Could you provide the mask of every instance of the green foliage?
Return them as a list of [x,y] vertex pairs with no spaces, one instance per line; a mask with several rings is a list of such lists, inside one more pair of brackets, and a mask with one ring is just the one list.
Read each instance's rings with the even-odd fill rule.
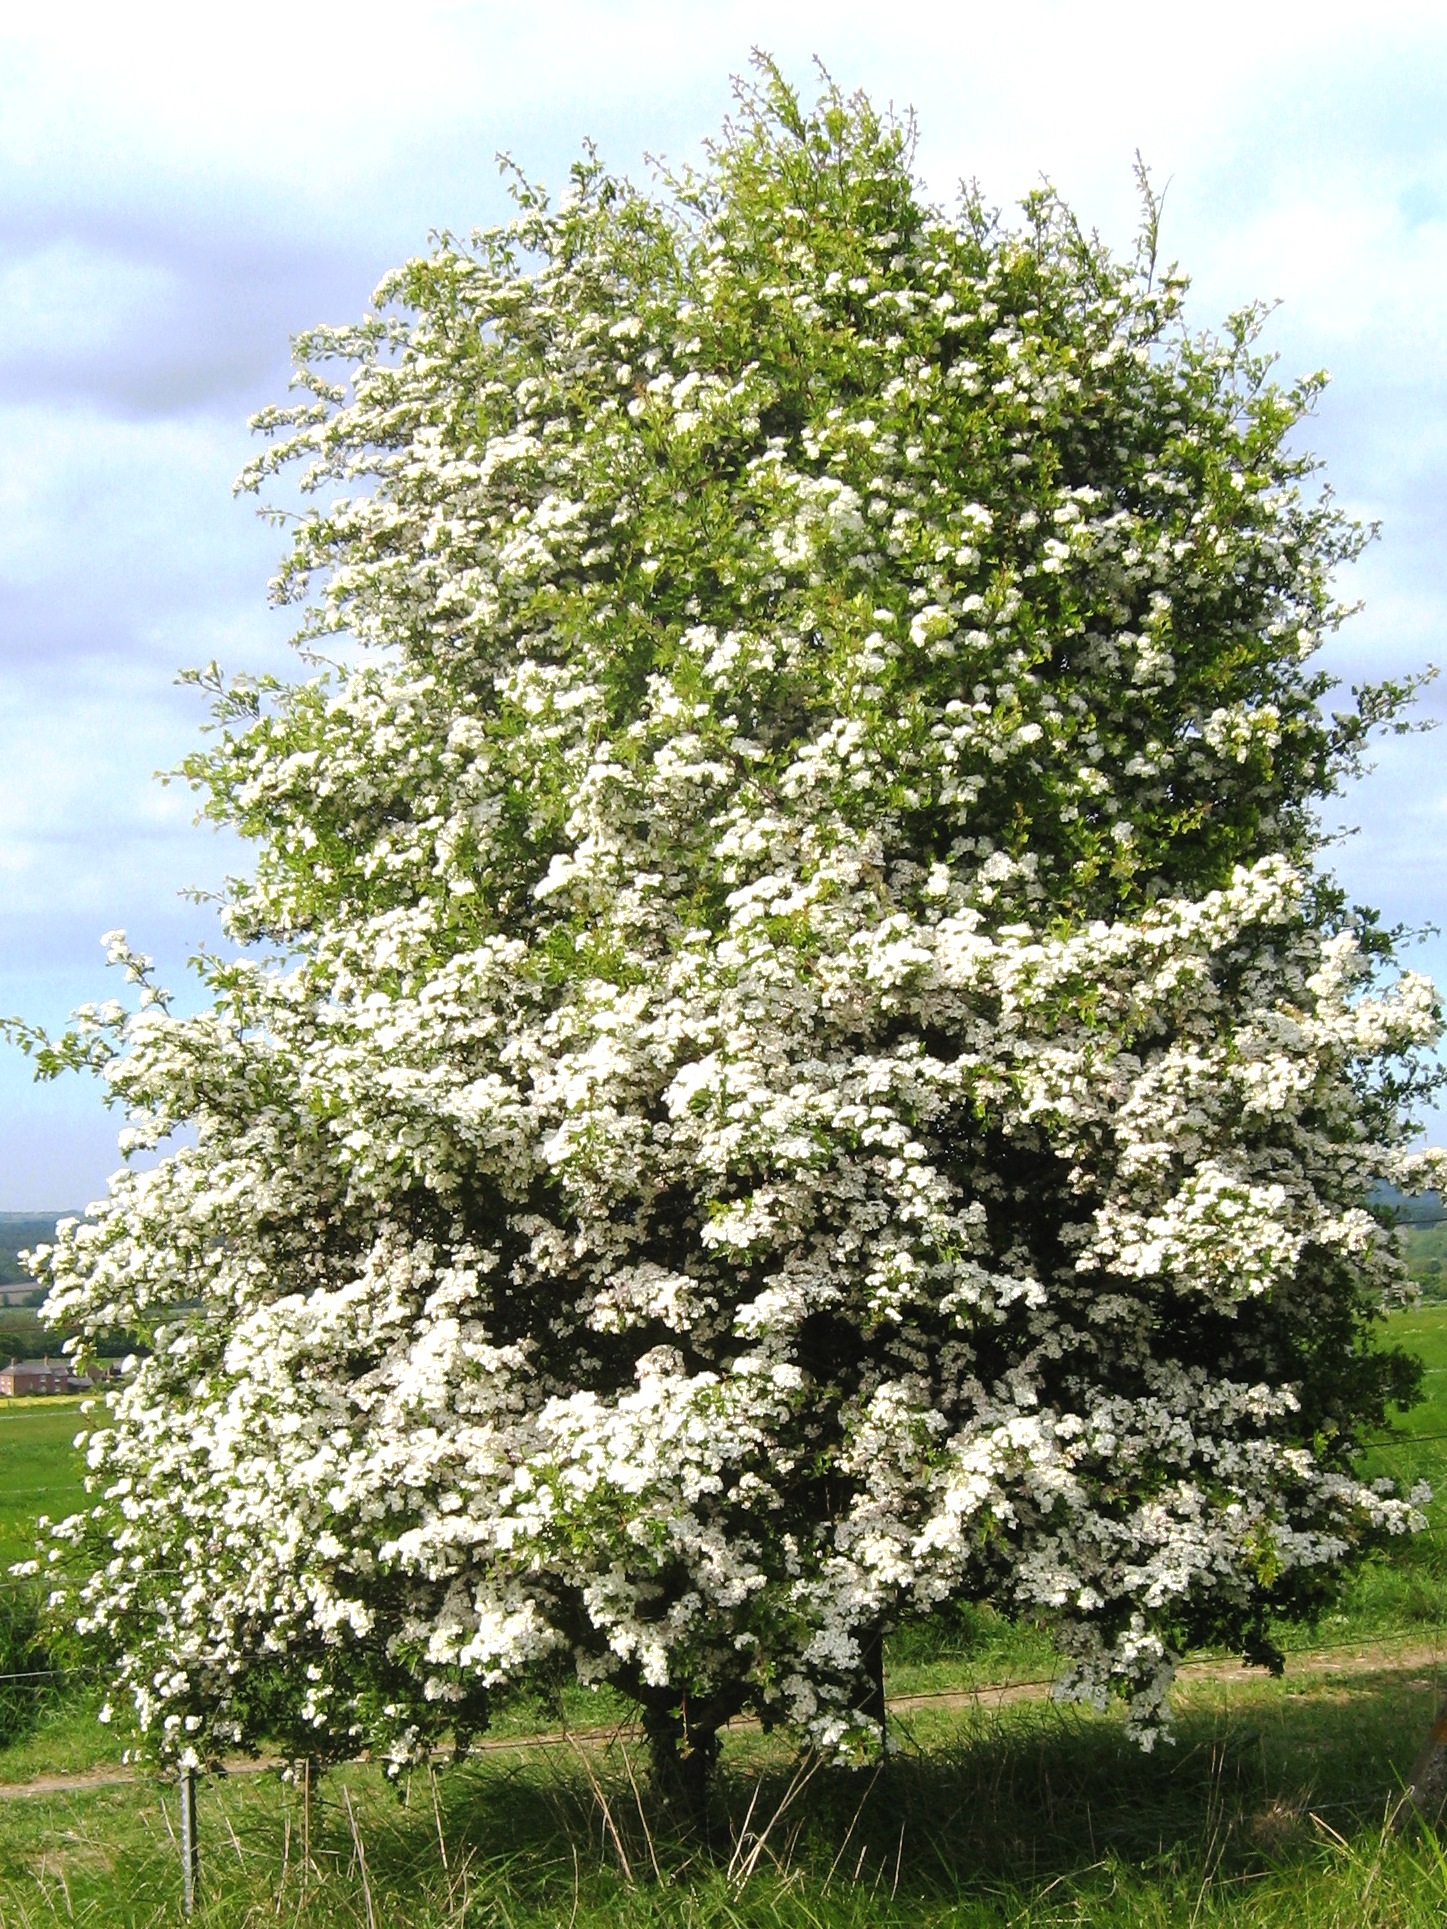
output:
[[[44,1320],[39,1302],[44,1298],[44,1288],[36,1288],[35,1304],[0,1307],[0,1366],[12,1357],[18,1359],[50,1357],[53,1361],[61,1357],[68,1339],[77,1336]],[[98,1338],[90,1350],[96,1360],[114,1360],[124,1357],[134,1349],[127,1336],[112,1334]]]
[[[186,766],[216,815],[260,842],[257,890],[238,889],[236,927],[281,935],[406,901],[411,886],[376,843],[387,825],[422,830],[459,754],[482,746],[508,766],[509,835],[476,852],[489,874],[454,912],[458,938],[533,926],[532,883],[562,845],[567,734],[544,755],[525,709],[492,689],[522,658],[587,665],[605,692],[598,724],[627,770],[657,749],[649,680],[665,678],[685,703],[714,689],[688,640],[704,624],[746,653],[730,707],[695,720],[703,750],[770,790],[823,718],[856,719],[863,769],[897,770],[898,835],[921,862],[958,855],[958,801],[919,781],[940,715],[964,698],[977,735],[1012,746],[1006,779],[974,787],[969,848],[1030,857],[1032,889],[1062,920],[1120,916],[1164,891],[1207,890],[1266,851],[1300,857],[1318,848],[1314,805],[1355,768],[1370,729],[1396,721],[1411,684],[1364,688],[1350,710],[1322,713],[1331,680],[1308,660],[1339,615],[1330,579],[1368,535],[1305,484],[1317,466],[1294,442],[1323,378],[1280,387],[1259,341],[1264,310],[1242,310],[1214,337],[1184,327],[1182,277],[1111,257],[1048,189],[1032,195],[1013,234],[971,193],[951,220],[924,202],[911,175],[911,130],[832,90],[812,112],[767,65],[705,174],[667,177],[668,203],[650,200],[588,159],[556,215],[530,190],[519,222],[408,265],[380,291],[413,314],[302,337],[300,378],[319,403],[260,418],[280,439],[249,481],[294,458],[381,483],[385,522],[353,495],[301,523],[279,585],[293,599],[325,580],[308,632],[350,631],[401,653],[420,676],[413,700],[436,723],[430,750],[314,791],[316,760],[345,769],[355,726],[318,685],[216,684],[221,745]],[[476,526],[456,468],[397,459],[422,429],[460,465],[487,442],[519,438],[497,524]],[[486,550],[508,525],[548,544],[550,567],[490,583]],[[769,537],[799,523],[801,481],[829,491],[802,550],[772,555]],[[569,445],[570,525],[549,524],[557,478],[534,436]],[[345,410],[325,364],[361,360],[360,389],[391,411]],[[875,823],[881,800],[873,783],[855,791],[859,821]],[[421,354],[434,380],[420,397],[408,361]],[[412,615],[399,626],[393,593],[406,578]]]

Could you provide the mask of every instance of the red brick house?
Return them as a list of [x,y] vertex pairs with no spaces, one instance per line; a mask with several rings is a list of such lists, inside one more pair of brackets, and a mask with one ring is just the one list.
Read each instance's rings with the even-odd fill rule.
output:
[[8,1366],[0,1368],[0,1395],[8,1397],[71,1393],[88,1387],[90,1383],[73,1376],[67,1360],[11,1360]]

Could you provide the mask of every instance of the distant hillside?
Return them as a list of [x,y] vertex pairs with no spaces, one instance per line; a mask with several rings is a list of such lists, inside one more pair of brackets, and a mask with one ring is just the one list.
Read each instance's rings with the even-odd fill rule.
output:
[[62,1218],[76,1215],[72,1212],[60,1211],[44,1213],[0,1213],[0,1287],[31,1284],[29,1276],[21,1265],[18,1256],[21,1251],[51,1241],[57,1221]]
[[[26,1287],[33,1283],[18,1260],[20,1251],[51,1241],[58,1219],[80,1215],[75,1208],[56,1212],[32,1213],[0,1212],[0,1292],[9,1287]],[[1396,1223],[1406,1226],[1434,1226],[1447,1221],[1447,1206],[1437,1193],[1407,1196],[1386,1185],[1374,1188],[1370,1201],[1374,1206],[1390,1208]]]
[[1440,1194],[1433,1192],[1416,1195],[1406,1195],[1389,1186],[1383,1185],[1373,1189],[1370,1204],[1377,1206],[1384,1206],[1390,1209],[1396,1222],[1402,1225],[1435,1225],[1447,1219],[1447,1209]]
[[[69,1329],[59,1330],[43,1326],[36,1308],[43,1294],[19,1263],[18,1252],[51,1241],[58,1219],[81,1216],[76,1210],[41,1213],[0,1213],[0,1316],[0,1366],[12,1358],[57,1356]],[[125,1334],[106,1336],[95,1349],[101,1358],[120,1358],[134,1350],[134,1340]]]

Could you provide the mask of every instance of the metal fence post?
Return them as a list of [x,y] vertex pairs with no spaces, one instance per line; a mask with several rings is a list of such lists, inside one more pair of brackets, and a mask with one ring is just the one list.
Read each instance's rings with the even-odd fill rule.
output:
[[189,1921],[195,1914],[199,1863],[195,1802],[196,1792],[196,1772],[194,1766],[183,1765],[179,1772],[180,1846],[182,1865],[182,1897],[184,1915]]

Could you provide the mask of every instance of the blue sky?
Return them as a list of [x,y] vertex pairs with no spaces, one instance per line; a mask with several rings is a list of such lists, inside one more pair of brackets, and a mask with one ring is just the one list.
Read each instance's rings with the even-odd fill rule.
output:
[[[214,5],[6,9],[0,27],[0,1009],[55,1025],[78,1001],[111,995],[98,936],[119,925],[177,982],[211,920],[181,889],[214,885],[243,855],[192,822],[189,794],[152,779],[194,743],[202,713],[174,674],[214,657],[231,669],[285,666],[286,622],[264,604],[278,539],[229,488],[248,453],[247,414],[285,393],[290,333],[359,314],[384,269],[425,247],[431,228],[482,225],[506,212],[493,156],[508,149],[531,176],[558,185],[585,135],[621,170],[643,173],[647,152],[690,159],[728,109],[728,79],[762,43],[804,87],[817,54],[841,82],[919,112],[921,169],[938,200],[969,176],[1005,206],[1046,174],[1109,240],[1128,246],[1136,216],[1131,158],[1138,147],[1167,191],[1164,247],[1193,274],[1195,316],[1204,325],[1253,296],[1281,301],[1268,334],[1287,374],[1327,366],[1335,378],[1311,436],[1345,505],[1384,530],[1346,588],[1366,606],[1332,647],[1331,666],[1350,681],[1447,657],[1447,8],[1220,3],[1209,9],[960,0],[937,11],[853,4],[621,4],[285,7]],[[1360,827],[1336,863],[1354,893],[1411,925],[1447,919],[1447,735],[1393,740],[1345,814]],[[103,1191],[117,1125],[82,1082],[34,1088],[22,1060],[0,1054],[0,1209],[80,1205]],[[1417,958],[1447,983],[1447,941],[1431,940]]]

